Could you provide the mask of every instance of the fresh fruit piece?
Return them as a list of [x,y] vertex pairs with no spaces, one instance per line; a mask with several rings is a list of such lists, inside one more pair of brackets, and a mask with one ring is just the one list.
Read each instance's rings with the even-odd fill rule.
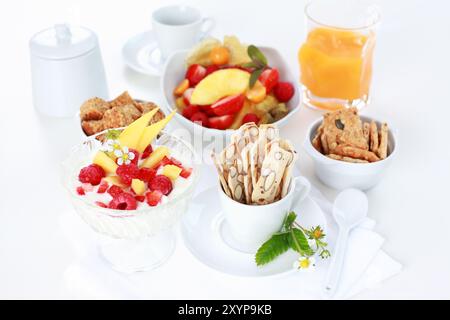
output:
[[173,181],[174,181],[178,178],[182,171],[183,170],[179,167],[175,165],[167,165],[163,167],[163,171],[162,174],[167,177]]
[[209,75],[218,70],[219,70],[219,67],[215,65],[211,65],[207,67],[206,68],[206,73],[205,77]]
[[184,92],[189,88],[190,84],[189,80],[187,79],[183,79],[179,84],[174,90],[174,92],[173,92],[175,96],[179,96],[183,95]]
[[130,187],[131,184],[133,179],[138,179],[139,175],[139,169],[137,165],[133,164],[128,164],[130,165],[122,165],[118,167],[116,172],[118,176],[119,176],[123,183]]
[[278,107],[279,103],[277,99],[272,95],[268,95],[264,100],[254,106],[254,112],[253,112],[261,118],[265,114],[272,111],[274,109]]
[[182,114],[185,118],[190,119],[193,115],[194,114],[200,111],[200,107],[196,105],[189,105],[183,110]]
[[237,94],[239,95],[230,96],[222,99],[212,105],[211,104],[211,109],[217,116],[221,116],[234,114],[240,111],[242,108],[244,104],[245,100],[245,96],[242,94]]
[[247,99],[251,101],[251,102],[258,103],[262,102],[266,97],[267,96],[266,87],[264,87],[260,81],[256,81],[255,85],[247,91],[246,95]]
[[161,199],[163,195],[159,190],[155,190],[146,194],[146,200],[149,206],[157,206],[161,200]]
[[200,105],[210,105],[225,97],[244,93],[248,87],[250,77],[250,73],[237,69],[222,69],[224,70],[219,70],[205,77],[196,87],[191,97],[191,104]]
[[258,124],[260,120],[260,119],[256,114],[250,113],[246,115],[245,115],[242,121],[242,124],[253,122],[253,123]]
[[146,190],[146,184],[142,181],[138,179],[132,179],[131,187],[133,191],[134,191],[136,195],[140,196],[144,194]]
[[248,47],[247,46],[242,44],[236,36],[225,36],[223,41],[223,45],[227,48],[229,49],[231,58],[229,64],[232,65],[240,65],[251,62],[251,60],[249,56],[247,51]]
[[149,144],[145,149],[142,154],[141,157],[141,159],[145,159],[148,158],[153,151],[153,148],[151,144]]
[[133,195],[124,192],[120,194],[115,197],[111,201],[108,206],[108,208],[118,210],[135,210],[137,207],[137,202]]
[[156,177],[156,171],[152,169],[146,168],[140,168],[139,171],[139,179],[143,181],[148,183],[155,175]]
[[150,190],[154,191],[155,190],[161,191],[160,192],[164,195],[169,195],[173,188],[172,181],[167,177],[163,175],[157,175],[150,181],[149,186]]
[[76,188],[76,191],[78,195],[83,196],[85,195],[85,192],[82,186],[80,186]]
[[202,81],[206,74],[206,68],[198,64],[192,64],[188,69],[186,73],[185,78],[189,80],[190,87],[191,86],[195,86],[201,81]]
[[118,186],[116,185],[112,185],[107,191],[107,193],[111,195],[113,198],[124,192],[124,190]]
[[92,192],[94,190],[94,186],[90,183],[83,183],[82,186],[85,192]]
[[183,101],[187,106],[192,104],[190,102],[192,94],[195,89],[193,88],[189,88],[188,91],[187,89],[183,95]]
[[220,41],[216,39],[207,37],[191,49],[191,51],[187,54],[186,61],[187,65],[198,64],[206,66],[212,64],[209,58],[209,54],[212,49],[216,47],[221,45]]
[[107,176],[109,177],[105,177],[103,180],[115,186],[119,186],[117,187],[123,188],[127,187],[118,176]]
[[200,111],[195,113],[194,113],[190,119],[191,121],[199,124],[205,127],[208,127],[209,125],[209,119],[206,114]]
[[212,109],[211,110],[211,105],[208,105],[204,106],[199,106],[200,110],[201,111],[205,113],[210,117],[212,116],[216,116],[216,115]]
[[180,174],[181,177],[185,179],[189,178],[192,173],[193,169],[191,168],[182,168],[182,170]]
[[275,86],[274,91],[274,93],[279,102],[287,102],[294,96],[295,92],[294,86],[291,83],[287,82],[280,82]]
[[270,124],[274,122],[275,122],[275,120],[270,113],[265,113],[267,114],[264,114],[261,118],[259,125],[264,124]]
[[209,124],[210,128],[221,130],[224,130],[229,128],[232,124],[234,119],[234,115],[225,115],[223,116],[213,117],[209,118]]
[[137,148],[133,148],[139,152],[142,152],[148,145],[152,143],[153,139],[157,137],[157,136],[164,128],[173,117],[175,115],[176,111],[175,109],[173,112],[172,112],[166,117],[162,120],[152,125],[145,128],[143,133],[139,141]]
[[137,150],[131,149],[129,149],[129,153],[130,152],[134,154],[134,158],[131,161],[131,163],[133,163],[137,165],[138,165],[139,160],[140,156],[140,154]]
[[224,65],[228,63],[230,59],[230,54],[229,50],[226,47],[220,46],[213,48],[210,53],[210,59],[214,65],[221,66],[219,65]]
[[93,160],[93,163],[98,165],[108,174],[113,174],[115,173],[118,166],[115,162],[115,161],[102,151],[98,151]]
[[159,146],[161,147],[156,148],[153,152],[141,165],[141,167],[144,167],[152,169],[159,165],[160,161],[166,156],[170,155],[170,149],[164,146]]
[[239,129],[242,124],[242,121],[245,115],[249,113],[254,113],[254,104],[247,100],[246,100],[243,107],[235,116],[235,118],[230,128],[231,129]]
[[183,96],[179,97],[175,100],[175,102],[176,106],[179,112],[182,112],[186,106],[186,104],[185,104]]
[[109,187],[109,185],[106,181],[102,181],[100,185],[97,190],[97,193],[102,194],[106,192]]
[[105,208],[109,207],[104,203],[99,201],[96,201],[95,204],[100,207]]
[[267,69],[260,75],[259,80],[266,89],[267,93],[268,93],[272,92],[273,88],[278,84],[279,78],[279,74],[278,69],[274,68],[272,69]]
[[172,164],[181,168],[182,168],[182,163],[173,157],[170,158],[171,164]]
[[79,181],[83,183],[89,183],[92,185],[99,185],[103,177],[105,177],[105,171],[102,167],[97,164],[92,164],[88,166],[81,169],[78,176]]
[[[120,135],[118,139],[122,146],[126,146],[133,149],[137,150],[140,152],[144,151],[138,149],[138,144],[144,132],[150,121],[159,109],[160,108],[156,108],[145,114],[125,128]],[[150,143],[148,143],[144,146],[146,146]]]
[[277,121],[285,117],[289,112],[289,111],[285,103],[280,103],[277,107],[271,110],[270,113],[274,119],[276,121]]

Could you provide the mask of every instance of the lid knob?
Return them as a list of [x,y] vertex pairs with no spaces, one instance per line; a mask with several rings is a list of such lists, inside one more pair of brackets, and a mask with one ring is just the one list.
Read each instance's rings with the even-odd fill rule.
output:
[[56,24],[54,27],[56,35],[56,37],[58,45],[61,45],[68,44],[71,42],[72,34],[70,29],[68,25],[66,24]]

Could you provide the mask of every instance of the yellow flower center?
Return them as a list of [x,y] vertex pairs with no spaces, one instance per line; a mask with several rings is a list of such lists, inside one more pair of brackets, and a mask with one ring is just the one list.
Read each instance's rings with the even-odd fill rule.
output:
[[128,160],[129,157],[128,154],[125,154],[122,156],[123,160]]
[[310,264],[310,260],[308,259],[304,259],[302,260],[301,260],[299,264],[300,268],[305,269],[309,268]]
[[320,238],[322,234],[321,230],[315,230],[314,232],[314,236],[317,240],[318,239]]
[[116,144],[113,145],[113,148],[116,149],[120,149],[120,145],[116,143]]

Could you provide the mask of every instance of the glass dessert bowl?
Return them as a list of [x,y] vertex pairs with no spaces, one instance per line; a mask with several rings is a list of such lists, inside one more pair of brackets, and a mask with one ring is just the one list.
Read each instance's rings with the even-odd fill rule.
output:
[[69,194],[75,210],[80,216],[99,236],[99,248],[102,255],[116,270],[128,273],[151,270],[159,266],[167,260],[173,252],[175,247],[175,236],[173,230],[186,211],[199,177],[199,167],[196,163],[196,156],[191,145],[183,140],[170,134],[163,133],[152,143],[156,146],[165,146],[171,150],[171,155],[181,160],[192,168],[192,172],[182,185],[175,185],[170,195],[166,197],[156,206],[141,204],[134,210],[118,210],[99,206],[96,201],[109,195],[94,193],[80,196],[77,186],[80,186],[79,175],[80,169],[89,164],[90,159],[102,148],[102,143],[95,138],[107,132],[102,132],[89,138],[81,144],[74,147],[68,157],[62,164],[62,182]]

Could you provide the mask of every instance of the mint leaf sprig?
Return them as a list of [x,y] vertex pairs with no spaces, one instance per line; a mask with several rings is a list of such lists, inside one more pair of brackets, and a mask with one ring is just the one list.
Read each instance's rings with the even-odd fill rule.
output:
[[[266,265],[276,259],[276,258],[290,249],[292,249],[297,252],[303,257],[312,257],[317,251],[322,259],[325,259],[331,256],[330,252],[326,249],[327,243],[323,241],[325,235],[322,228],[319,225],[310,229],[306,229],[301,226],[295,221],[297,216],[294,212],[290,212],[285,218],[281,230],[275,234],[259,248],[255,256],[255,261],[258,266]],[[308,240],[313,240],[314,244],[312,248]]]
[[253,70],[250,77],[249,84],[249,88],[253,88],[263,71],[267,68],[268,64],[268,61],[264,54],[254,45],[249,45],[247,51],[247,52],[249,56],[252,61],[241,66],[245,68],[249,68],[253,69]]

